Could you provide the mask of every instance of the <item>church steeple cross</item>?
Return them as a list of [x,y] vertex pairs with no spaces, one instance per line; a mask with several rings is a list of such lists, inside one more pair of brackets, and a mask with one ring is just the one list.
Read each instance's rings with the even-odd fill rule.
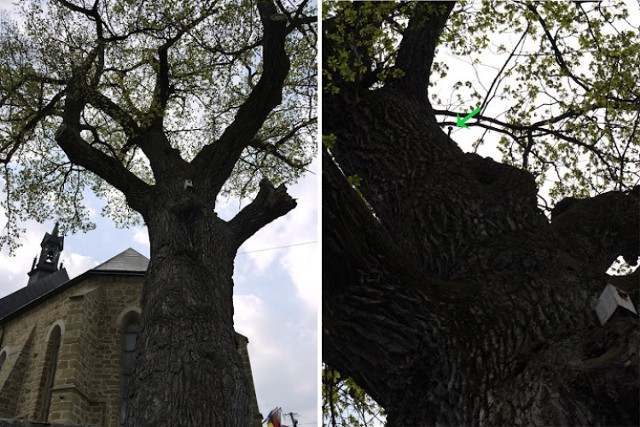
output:
[[57,221],[51,233],[46,233],[40,245],[41,247],[40,257],[35,259],[31,270],[28,274],[29,276],[29,280],[28,284],[34,283],[43,277],[44,277],[59,270],[58,264],[59,258],[64,246],[64,236],[59,236],[59,224]]

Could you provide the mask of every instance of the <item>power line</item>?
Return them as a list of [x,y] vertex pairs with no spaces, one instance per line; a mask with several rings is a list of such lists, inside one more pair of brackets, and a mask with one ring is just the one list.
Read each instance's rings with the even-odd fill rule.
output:
[[317,243],[317,241],[310,241],[306,242],[296,243],[292,244],[275,247],[267,248],[243,252],[238,252],[237,255],[241,255],[253,253],[266,251],[292,247],[305,245]]

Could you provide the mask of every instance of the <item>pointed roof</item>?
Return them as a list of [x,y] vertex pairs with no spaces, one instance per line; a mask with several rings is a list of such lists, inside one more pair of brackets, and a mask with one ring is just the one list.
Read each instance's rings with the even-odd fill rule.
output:
[[106,274],[144,276],[148,266],[149,260],[134,249],[129,248],[103,263],[70,280],[65,269],[59,270],[41,279],[34,283],[0,299],[0,321],[4,321],[56,294],[84,280],[89,276],[99,274]]
[[64,247],[64,236],[59,236],[59,224],[60,223],[56,222],[53,229],[51,233],[46,232],[41,243],[41,247],[44,247],[49,242],[59,247],[60,251],[62,251]]
[[92,270],[103,272],[146,272],[150,260],[132,248],[129,248],[96,267]]

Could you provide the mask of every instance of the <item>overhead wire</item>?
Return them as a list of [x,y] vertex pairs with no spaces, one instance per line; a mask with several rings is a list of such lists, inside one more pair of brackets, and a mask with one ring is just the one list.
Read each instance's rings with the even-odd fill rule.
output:
[[317,243],[317,241],[309,241],[307,242],[303,242],[286,245],[279,246],[275,247],[259,249],[255,250],[242,252],[238,252],[237,255],[241,255],[259,252],[261,252],[279,249],[305,245]]

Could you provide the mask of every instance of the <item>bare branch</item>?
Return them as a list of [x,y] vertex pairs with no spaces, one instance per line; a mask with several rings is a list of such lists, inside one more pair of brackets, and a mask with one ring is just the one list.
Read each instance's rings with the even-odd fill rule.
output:
[[[11,147],[5,157],[0,159],[0,163],[8,164],[12,157],[22,144],[24,140],[30,133],[40,122],[44,118],[52,114],[57,104],[64,94],[64,91],[60,91],[48,102],[46,106],[33,114],[31,116],[18,134],[15,140],[10,143]],[[7,146],[3,147],[0,147],[3,151]]]
[[232,219],[229,224],[236,238],[236,247],[238,247],[246,240],[267,224],[291,211],[295,207],[297,203],[288,193],[284,184],[276,188],[267,180],[263,179],[260,183],[260,189],[255,199]]
[[167,105],[168,101],[173,90],[170,83],[169,72],[168,50],[173,46],[187,33],[211,15],[217,9],[207,8],[201,15],[178,30],[177,34],[169,39],[162,45],[158,49],[159,60],[153,99],[148,113],[151,118],[151,125],[157,129],[162,129]]
[[580,79],[573,74],[564,60],[563,56],[558,47],[555,38],[551,34],[546,23],[546,22],[538,12],[534,3],[527,3],[527,7],[530,11],[536,15],[547,38],[550,43],[554,53],[556,60],[558,64],[565,73],[576,83],[586,91],[589,91],[589,87]]

